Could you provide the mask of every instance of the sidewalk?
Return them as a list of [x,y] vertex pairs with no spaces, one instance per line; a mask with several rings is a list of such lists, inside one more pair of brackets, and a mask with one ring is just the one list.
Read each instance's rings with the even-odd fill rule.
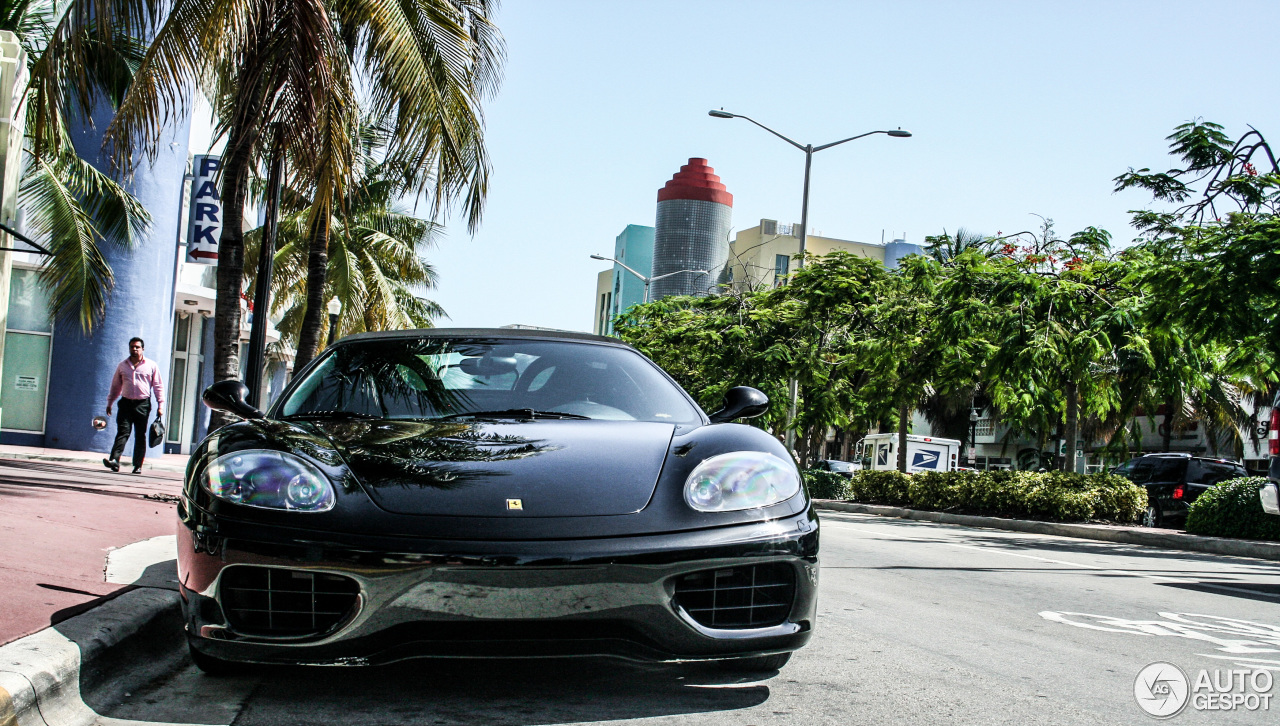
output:
[[[173,536],[175,529],[174,501],[180,492],[186,456],[167,455],[138,475],[110,472],[101,465],[102,454],[0,445],[0,579],[0,644],[8,643],[76,615],[131,589],[132,585],[105,581],[108,551],[159,537]],[[173,547],[167,538],[151,544],[149,556],[157,558],[160,546]]]
[[[92,464],[107,473],[101,462],[106,455],[102,453],[22,446],[0,444],[0,459],[27,460],[80,463]],[[180,454],[149,455],[144,462],[144,470],[184,473],[189,456]],[[130,467],[129,457],[125,455],[122,459],[122,471],[128,471]]]
[[832,500],[814,500],[815,509],[918,520],[940,523],[1110,542],[1230,556],[1255,558],[1280,561],[1280,542],[1221,538],[1195,535],[1175,530],[1121,525],[1054,522],[959,514]]

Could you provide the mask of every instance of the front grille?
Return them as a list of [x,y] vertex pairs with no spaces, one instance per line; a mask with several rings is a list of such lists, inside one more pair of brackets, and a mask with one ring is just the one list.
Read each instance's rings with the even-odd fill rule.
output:
[[334,628],[348,616],[356,604],[360,586],[355,580],[341,575],[297,570],[238,565],[226,568],[221,575],[219,598],[229,625],[237,631],[247,635],[289,636],[296,637],[322,634]]
[[682,576],[675,582],[676,603],[698,623],[711,628],[734,629],[764,627],[781,624],[789,615],[796,592],[795,570],[784,562],[753,565],[702,571]]

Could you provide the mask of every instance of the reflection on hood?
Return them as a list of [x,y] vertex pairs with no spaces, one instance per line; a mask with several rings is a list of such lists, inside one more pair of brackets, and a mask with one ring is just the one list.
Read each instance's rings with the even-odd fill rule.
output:
[[318,425],[342,448],[351,465],[364,480],[407,487],[426,487],[453,489],[495,476],[505,476],[510,473],[473,465],[464,467],[456,464],[508,461],[526,458],[561,448],[539,440],[508,433],[489,431],[474,423],[441,422],[343,421]]

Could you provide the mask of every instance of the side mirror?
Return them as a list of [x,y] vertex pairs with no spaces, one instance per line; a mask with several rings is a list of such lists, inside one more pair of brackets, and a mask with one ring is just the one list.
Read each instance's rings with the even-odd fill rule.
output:
[[244,419],[259,419],[265,417],[263,413],[245,401],[250,391],[242,381],[231,379],[215,382],[202,393],[202,401],[211,409],[222,410]]
[[709,416],[712,423],[719,423],[726,422],[741,418],[751,418],[759,416],[766,412],[769,406],[769,399],[765,394],[754,388],[743,386],[738,386],[730,389],[725,395],[723,407]]

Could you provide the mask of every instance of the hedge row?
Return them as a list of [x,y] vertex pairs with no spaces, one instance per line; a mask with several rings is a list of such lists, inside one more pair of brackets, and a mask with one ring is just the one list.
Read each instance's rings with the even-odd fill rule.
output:
[[908,476],[895,471],[861,471],[848,478],[826,472],[805,472],[804,478],[810,494],[814,498],[845,499],[859,502],[993,516],[1029,517],[1059,521],[1104,520],[1125,523],[1138,521],[1147,507],[1147,490],[1119,476],[1108,474],[1085,475],[1063,472],[1003,471],[924,473]]
[[1224,482],[1204,492],[1190,506],[1185,527],[1187,532],[1200,535],[1280,541],[1280,516],[1267,514],[1262,508],[1258,490],[1267,480],[1262,477],[1247,477]]

